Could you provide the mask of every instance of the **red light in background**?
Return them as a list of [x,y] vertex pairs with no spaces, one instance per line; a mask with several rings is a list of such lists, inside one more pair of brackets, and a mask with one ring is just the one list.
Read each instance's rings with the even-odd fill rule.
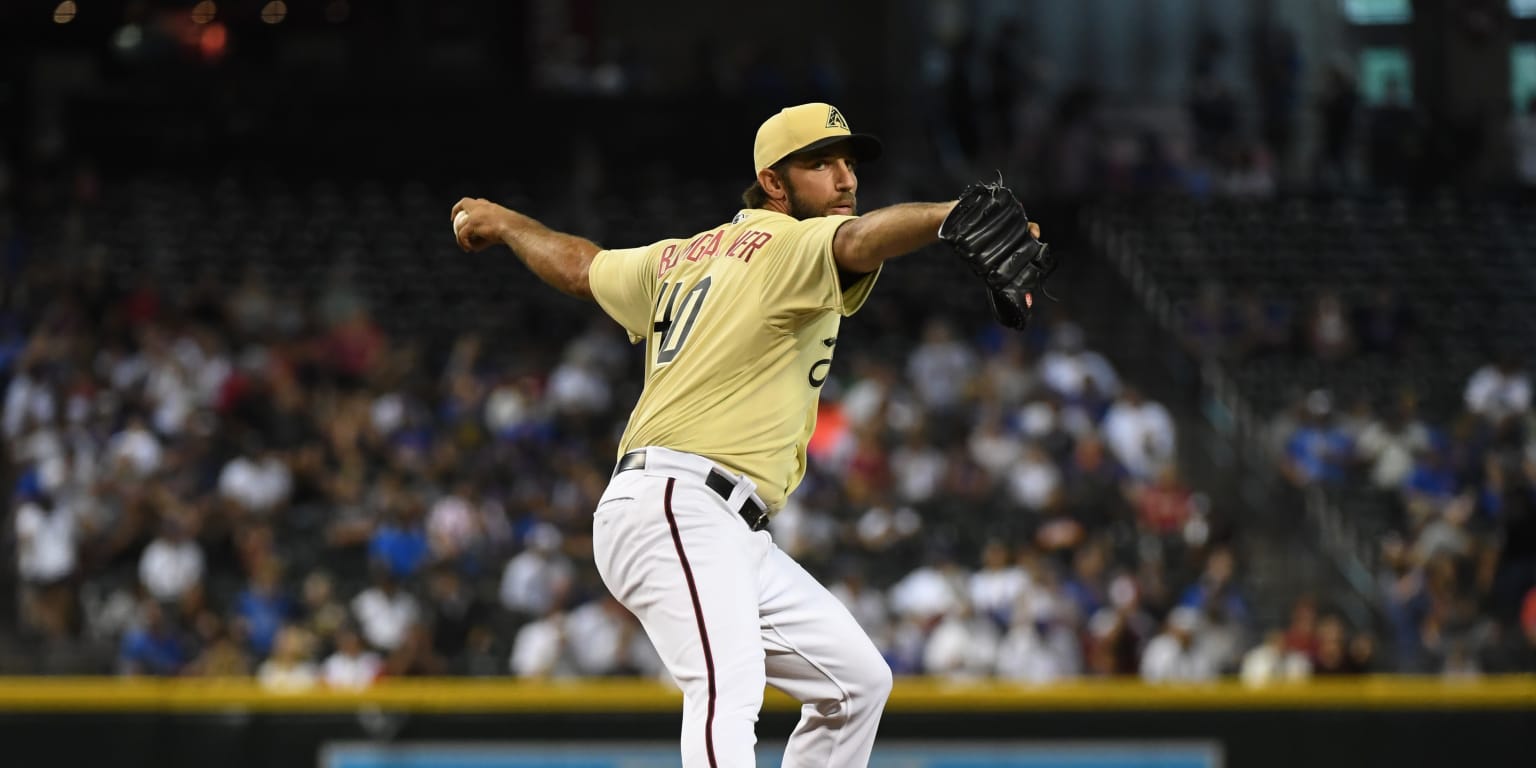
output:
[[204,58],[211,61],[219,59],[224,55],[228,41],[228,30],[224,24],[215,22],[205,26],[199,40],[199,50]]

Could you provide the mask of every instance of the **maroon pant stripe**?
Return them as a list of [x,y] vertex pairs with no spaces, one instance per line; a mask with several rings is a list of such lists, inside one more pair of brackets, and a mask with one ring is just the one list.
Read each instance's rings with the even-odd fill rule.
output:
[[706,625],[696,583],[686,556],[677,523],[672,508],[672,497],[675,480],[669,477],[665,492],[665,513],[676,549],[690,593],[702,645],[706,669],[708,697],[705,730],[705,742],[710,768],[716,768],[717,762],[713,747],[712,726],[716,703],[716,677]]

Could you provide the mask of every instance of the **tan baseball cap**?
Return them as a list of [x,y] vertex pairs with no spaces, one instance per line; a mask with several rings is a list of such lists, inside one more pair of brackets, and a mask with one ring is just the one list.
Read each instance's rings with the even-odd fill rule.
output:
[[873,135],[852,133],[846,120],[840,111],[830,104],[815,102],[785,108],[765,121],[758,130],[754,146],[754,161],[758,173],[793,154],[821,148],[842,141],[848,141],[853,157],[860,162],[877,159],[882,151],[882,143]]

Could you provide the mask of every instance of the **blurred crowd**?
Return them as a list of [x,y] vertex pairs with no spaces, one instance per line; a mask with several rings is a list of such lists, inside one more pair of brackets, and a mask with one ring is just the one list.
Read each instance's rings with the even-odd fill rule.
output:
[[1428,673],[1469,674],[1536,669],[1536,439],[1530,375],[1517,357],[1507,356],[1477,369],[1466,383],[1462,407],[1446,422],[1421,417],[1418,398],[1411,388],[1402,390],[1390,406],[1378,410],[1367,396],[1337,407],[1334,393],[1322,388],[1309,392],[1270,425],[1283,473],[1295,486],[1316,487],[1347,499],[1345,512],[1364,505],[1384,512],[1377,561],[1378,606],[1386,618],[1391,653],[1402,670]]
[[[1505,239],[1501,250],[1465,250],[1468,270],[1489,269],[1489,281],[1455,289],[1472,325],[1413,300],[1415,289],[1433,290],[1435,271],[1400,257],[1398,272],[1309,274],[1289,257],[1271,260],[1250,250],[1234,261],[1258,263],[1246,276],[1223,273],[1219,258],[1211,261],[1213,275],[1190,283],[1176,313],[1180,342],[1193,358],[1222,367],[1258,412],[1270,414],[1267,446],[1283,476],[1296,488],[1321,490],[1338,513],[1364,568],[1376,571],[1375,625],[1346,626],[1341,618],[1339,630],[1364,652],[1389,658],[1392,668],[1419,673],[1471,674],[1536,668],[1536,419],[1531,407],[1530,357],[1520,337],[1526,320],[1507,310],[1530,284],[1521,270],[1529,235],[1516,231],[1500,232],[1497,218],[1477,228]],[[1278,286],[1298,281],[1318,286],[1301,294]],[[1481,365],[1479,349],[1495,351]],[[1511,272],[1498,271],[1507,259]]]
[[[551,345],[550,366],[498,355],[494,346],[468,331],[434,357],[382,330],[364,296],[335,280],[304,296],[271,287],[258,267],[236,276],[207,275],[182,292],[146,279],[121,283],[97,261],[30,265],[11,294],[0,357],[8,381],[0,423],[15,477],[9,526],[19,585],[7,663],[26,671],[183,675],[256,675],[275,686],[362,685],[381,676],[663,674],[634,618],[605,594],[591,564],[587,519],[611,469],[617,437],[638,386],[638,353],[601,319]],[[1252,629],[1227,526],[1179,476],[1174,422],[1162,405],[1142,397],[1069,321],[1027,337],[970,336],[936,316],[921,339],[900,355],[853,354],[828,384],[807,480],[771,526],[778,543],[833,586],[902,674],[992,675],[1037,681],[1084,674],[1143,674],[1151,678],[1200,678],[1235,670]]]
[[[616,327],[598,318],[533,358],[509,357],[469,329],[434,356],[380,328],[365,297],[338,280],[305,294],[273,290],[258,267],[227,280],[209,275],[182,292],[143,279],[122,285],[96,262],[28,267],[4,319],[6,394],[0,424],[15,475],[10,521],[19,593],[7,663],[19,671],[169,675],[253,675],[273,687],[364,686],[381,677],[420,675],[666,675],[635,620],[603,590],[591,562],[588,518],[611,470],[617,438],[638,387],[639,357]],[[1285,631],[1265,633],[1243,588],[1231,521],[1180,478],[1177,430],[1167,408],[1141,395],[1068,319],[1024,335],[973,334],[937,315],[908,349],[889,354],[851,350],[827,384],[806,480],[770,527],[776,541],[844,599],[898,673],[988,677],[1037,682],[1084,675],[1139,675],[1149,680],[1200,680],[1238,672],[1251,679],[1383,670],[1367,633],[1348,639],[1340,620],[1299,602]],[[1417,632],[1443,613],[1436,573],[1453,553],[1412,560],[1400,576],[1420,586],[1401,601]]]

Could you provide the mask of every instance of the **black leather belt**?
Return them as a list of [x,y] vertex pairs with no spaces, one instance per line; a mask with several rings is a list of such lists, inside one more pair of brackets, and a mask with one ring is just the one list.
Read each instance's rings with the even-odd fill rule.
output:
[[[748,496],[737,511],[753,532],[764,530],[769,523],[769,515],[766,508]],[[737,485],[737,481],[718,469],[712,468],[705,479],[705,485],[724,500],[729,500]],[[632,470],[641,470],[645,468],[647,454],[643,448],[625,453],[619,461],[614,471],[613,475]]]

